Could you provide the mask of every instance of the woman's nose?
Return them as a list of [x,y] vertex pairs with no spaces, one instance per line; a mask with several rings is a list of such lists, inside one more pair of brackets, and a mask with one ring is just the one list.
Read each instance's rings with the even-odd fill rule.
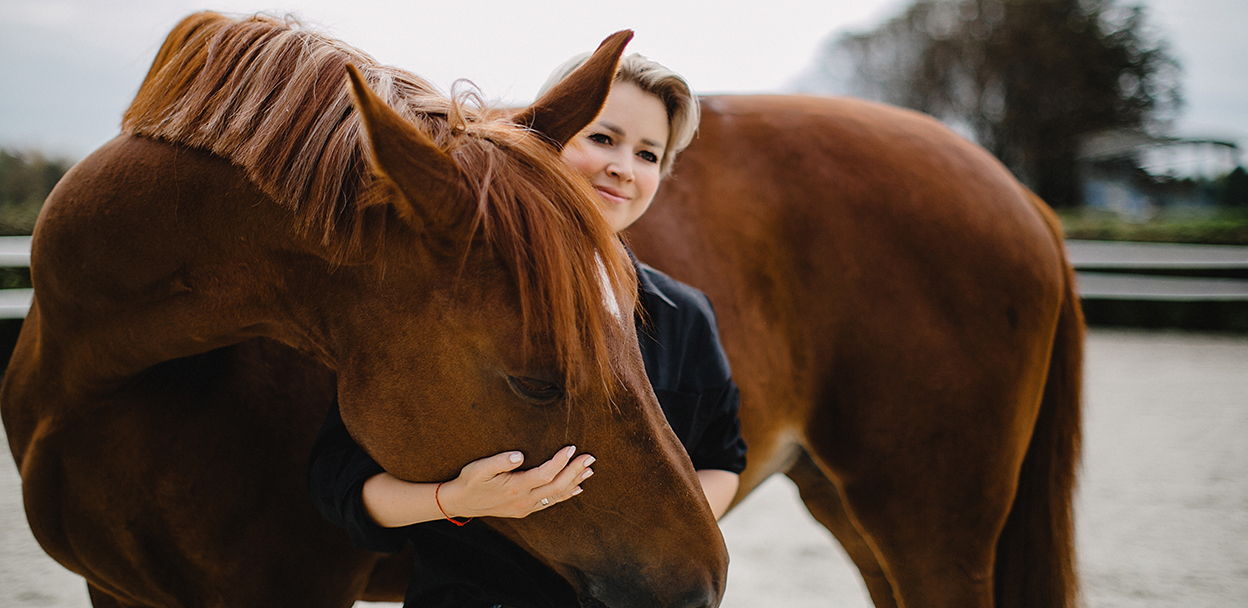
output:
[[623,160],[614,160],[607,165],[607,173],[612,177],[625,181],[631,181],[633,176],[631,164],[627,161]]

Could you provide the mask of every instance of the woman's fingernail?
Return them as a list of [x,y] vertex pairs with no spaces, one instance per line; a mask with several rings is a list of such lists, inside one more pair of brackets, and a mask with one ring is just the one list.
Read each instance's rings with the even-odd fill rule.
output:
[[586,469],[581,475],[581,479],[583,480],[588,478],[591,477],[594,473],[592,469]]
[[582,488],[578,486],[573,490],[572,494],[573,496],[578,495],[583,492]]
[[522,462],[523,458],[522,454],[518,452],[512,452],[509,456],[510,462],[514,463],[518,463]]
[[593,464],[596,460],[593,456],[588,456],[583,465],[587,467]]
[[572,446],[568,446],[565,450],[566,453],[568,457],[571,457],[574,453],[575,455],[576,448],[574,445]]

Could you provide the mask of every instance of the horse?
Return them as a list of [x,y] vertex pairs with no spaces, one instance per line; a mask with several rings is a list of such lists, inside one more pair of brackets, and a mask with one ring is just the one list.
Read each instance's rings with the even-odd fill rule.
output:
[[441,95],[418,77],[381,65],[344,44],[264,16],[240,20],[203,12],[184,19],[171,31],[123,120],[123,133],[75,166],[50,194],[33,234],[31,272],[36,294],[0,390],[4,424],[20,474],[29,526],[47,554],[84,578],[96,607],[347,606],[365,591],[381,556],[354,548],[313,509],[306,482],[308,451],[335,394],[348,429],[380,464],[402,479],[452,479],[470,459],[520,449],[532,462],[571,443],[599,456],[596,472],[613,482],[524,519],[482,521],[569,582],[584,606],[706,607],[720,603],[727,566],[727,550],[683,448],[670,430],[646,378],[631,315],[637,291],[633,262],[598,210],[597,194],[559,158],[560,147],[592,120],[604,102],[630,31],[610,36],[581,70],[527,108],[506,115]]
[[1080,449],[1083,318],[1057,217],[987,152],[919,113],[853,99],[792,96],[717,96],[703,99],[700,132],[648,212],[627,234],[638,257],[705,291],[716,306],[721,337],[741,391],[741,420],[750,455],[736,501],[772,474],[784,473],[794,482],[808,511],[847,549],[876,607],[1063,607],[1076,605],[1078,582],[1075,570],[1072,500]]
[[[1080,446],[1080,393],[1083,321],[1056,217],[993,157],[925,115],[857,100],[791,96],[719,96],[703,98],[701,131],[650,210],[625,236],[639,258],[705,291],[716,305],[720,333],[742,395],[741,423],[751,453],[734,504],[774,473],[795,481],[806,507],[842,544],[860,571],[876,607],[1073,607],[1077,598],[1071,503]],[[151,375],[218,386],[263,386],[257,394],[235,389],[198,401],[196,428],[221,415],[224,401],[265,404],[279,419],[255,422],[253,438],[238,443],[268,468],[261,472],[184,465],[165,475],[171,484],[198,476],[244,474],[291,480],[333,391],[336,361],[330,356],[308,357],[265,326],[249,325],[248,342],[206,345],[204,355],[163,361]],[[365,565],[333,571],[338,597],[395,598],[394,557],[380,562],[351,555]],[[123,430],[140,423],[157,435],[181,424],[167,411],[168,396],[122,422],[102,410],[96,417]],[[350,553],[333,533],[305,520],[266,533],[269,544],[304,548],[312,532]],[[171,530],[220,531],[196,520],[163,530],[146,521],[127,530],[133,547],[163,546]],[[48,505],[58,491],[33,477],[38,466],[21,464],[28,504]],[[23,378],[36,371],[42,343],[24,331],[15,358]],[[220,539],[208,533],[162,554],[168,560],[210,548],[218,559]],[[196,151],[194,143],[160,148],[229,173],[237,170]],[[146,588],[181,589],[188,582],[166,572],[144,572]],[[351,431],[372,451],[366,409],[360,405],[348,421]],[[691,491],[668,480],[635,486],[643,494]],[[548,546],[517,542],[563,575]],[[622,523],[601,511],[586,514],[601,531]],[[47,529],[64,530],[67,514],[41,515]],[[667,551],[666,530],[655,529],[652,552]],[[291,499],[293,493],[265,489],[268,505]],[[257,521],[258,506],[250,503],[233,521]],[[6,427],[14,416],[7,380],[3,397]],[[149,466],[123,474],[149,482],[156,471]],[[115,451],[91,452],[91,463],[112,462]],[[222,457],[219,445],[201,441],[196,450]],[[593,447],[604,463],[627,455]],[[272,568],[273,560],[257,554],[250,568]],[[395,425],[418,412],[409,409],[386,419]],[[340,279],[328,272],[318,284],[331,290]],[[632,553],[616,564],[653,564]],[[24,413],[27,427],[53,424]],[[144,252],[125,255],[117,264],[146,259]],[[479,443],[461,457],[491,453]],[[121,316],[135,305],[131,300],[109,312]],[[126,145],[159,146],[139,138]],[[95,599],[99,579],[88,576]],[[355,345],[367,352],[382,342]],[[274,445],[273,434],[292,437]]]

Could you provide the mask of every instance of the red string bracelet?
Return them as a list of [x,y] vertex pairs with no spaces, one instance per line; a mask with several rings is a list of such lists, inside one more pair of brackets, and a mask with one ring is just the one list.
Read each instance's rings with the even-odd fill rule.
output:
[[461,527],[469,523],[474,518],[469,518],[459,521],[449,516],[441,505],[439,495],[440,489],[444,482],[439,482],[435,488],[435,502],[445,519],[455,525]]

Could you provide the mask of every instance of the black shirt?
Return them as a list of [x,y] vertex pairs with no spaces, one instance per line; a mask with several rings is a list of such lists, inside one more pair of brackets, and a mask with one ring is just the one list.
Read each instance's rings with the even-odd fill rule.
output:
[[739,392],[732,378],[727,358],[720,343],[714,312],[705,294],[643,263],[637,263],[640,303],[646,314],[637,318],[638,339],[647,374],[669,424],[689,454],[695,469],[719,469],[740,473],[745,467],[746,446],[741,435],[738,416]]

